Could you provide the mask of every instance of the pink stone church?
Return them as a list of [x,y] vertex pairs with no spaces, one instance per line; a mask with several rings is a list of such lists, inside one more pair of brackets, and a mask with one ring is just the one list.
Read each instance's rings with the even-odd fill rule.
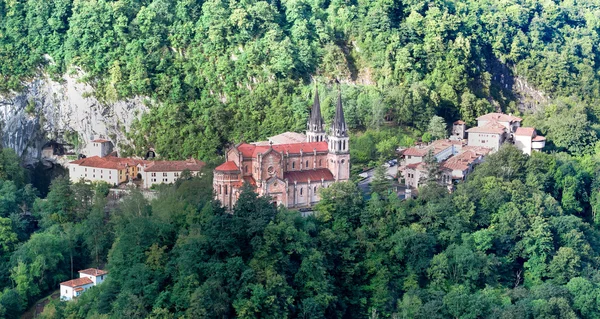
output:
[[338,95],[335,115],[328,135],[325,130],[325,123],[322,117],[318,92],[315,92],[314,101],[307,124],[306,135],[290,132],[271,137],[268,141],[252,143],[241,143],[228,150],[226,154],[227,161],[214,170],[213,185],[215,196],[225,207],[231,209],[239,197],[242,186],[245,182],[249,183],[260,196],[270,196],[275,204],[291,208],[302,208],[309,207],[319,202],[319,189],[328,187],[335,182],[348,180],[350,173],[349,137],[342,107],[341,95]]

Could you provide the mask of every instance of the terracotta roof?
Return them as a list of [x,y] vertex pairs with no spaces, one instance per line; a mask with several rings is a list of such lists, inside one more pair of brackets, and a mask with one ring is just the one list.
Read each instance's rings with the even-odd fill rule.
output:
[[522,121],[522,119],[518,117],[501,113],[488,113],[477,118],[477,120],[495,121],[504,122]]
[[461,120],[458,120],[453,123],[455,125],[464,125],[465,123],[465,122]]
[[464,148],[463,146],[463,151],[471,151],[479,155],[485,155],[489,154],[492,150],[492,148],[477,146],[465,146]]
[[460,145],[463,143],[460,141],[454,141],[447,139],[443,139],[441,140],[437,140],[428,145],[424,145],[410,148],[401,151],[401,154],[407,156],[419,156],[421,157],[426,155],[430,149],[433,150],[433,155],[436,155],[454,145]]
[[75,279],[60,283],[61,286],[78,287],[90,284],[93,284],[93,282],[90,278],[84,277],[83,278],[79,278]]
[[228,161],[224,163],[215,168],[216,171],[239,171],[239,167],[232,161]]
[[92,140],[91,142],[96,143],[103,143],[110,142],[110,140],[102,139],[94,139],[96,140]]
[[187,170],[196,172],[201,170],[205,166],[204,162],[194,159],[190,159],[183,161],[147,161],[147,165],[144,169],[145,172],[177,172]]
[[83,288],[79,287],[77,288],[75,288],[74,291],[79,292],[85,290]]
[[535,128],[531,127],[518,127],[514,134],[516,135],[523,136],[533,136],[535,133]]
[[[281,153],[298,154],[302,151],[304,153],[310,153],[315,150],[318,152],[328,152],[328,146],[327,142],[306,142],[304,143],[298,143],[282,144],[272,145],[273,150]],[[266,153],[271,146],[256,145],[244,143],[237,146],[237,149],[242,153],[244,157],[257,157],[259,153]]]
[[100,168],[109,169],[118,169],[116,170],[124,169],[128,166],[135,166],[142,163],[144,163],[147,161],[128,158],[121,158],[112,156],[108,156],[104,157],[92,156],[94,157],[84,158],[70,162],[70,164],[73,164],[86,167]]
[[535,137],[532,140],[532,141],[537,142],[541,141],[545,141],[547,139],[544,137],[539,135]]
[[333,175],[329,169],[323,168],[318,169],[299,171],[289,171],[284,173],[284,178],[289,180],[290,183],[296,182],[301,183],[305,183],[309,180],[312,182],[320,182],[322,178],[325,181],[330,181],[334,180]]
[[87,268],[89,269],[80,270],[79,273],[82,273],[87,275],[96,276],[104,275],[108,273],[107,271],[94,268]]
[[505,127],[500,124],[496,122],[492,122],[482,126],[474,127],[467,130],[468,133],[479,133],[498,134],[503,134],[505,131]]
[[256,187],[256,182],[252,176],[245,176],[243,177],[244,181],[248,182],[251,186]]

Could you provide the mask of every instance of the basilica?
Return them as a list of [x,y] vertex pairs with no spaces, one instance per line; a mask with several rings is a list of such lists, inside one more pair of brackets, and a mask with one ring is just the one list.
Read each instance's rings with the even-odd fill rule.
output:
[[325,129],[325,123],[322,116],[318,92],[315,92],[314,100],[307,124],[306,134],[288,132],[272,137],[267,141],[237,144],[226,152],[226,162],[215,168],[213,184],[215,196],[229,210],[235,205],[244,183],[249,183],[260,196],[271,196],[274,204],[292,208],[307,208],[319,202],[319,189],[329,187],[332,183],[349,179],[350,171],[349,138],[340,93],[337,101],[335,115],[328,134]]

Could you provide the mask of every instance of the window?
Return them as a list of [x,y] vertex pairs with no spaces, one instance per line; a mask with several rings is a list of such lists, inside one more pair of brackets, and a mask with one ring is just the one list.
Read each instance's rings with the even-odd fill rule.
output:
[[322,167],[322,161],[320,158],[319,163],[319,167]]
[[179,173],[177,172],[175,172],[174,175],[175,177],[179,177]]
[[244,167],[244,171],[246,174],[248,170],[248,166],[246,164]]
[[295,162],[292,162],[292,169],[295,169]]
[[306,167],[304,168],[308,168],[309,166],[309,162],[310,161],[306,160]]
[[151,173],[152,178],[153,177],[156,177],[156,173]]
[[225,185],[225,195],[229,194],[228,193],[228,187],[229,186]]
[[317,189],[317,188],[318,187],[314,186],[313,192],[316,193]]
[[343,144],[343,150],[347,149],[346,148],[346,142],[344,139]]
[[303,188],[300,188],[300,195],[303,196]]
[[167,177],[167,173],[165,173],[167,172],[163,173],[163,177]]
[[87,168],[85,168],[85,172],[87,172]]
[[219,185],[219,194],[222,194],[222,187],[223,186]]

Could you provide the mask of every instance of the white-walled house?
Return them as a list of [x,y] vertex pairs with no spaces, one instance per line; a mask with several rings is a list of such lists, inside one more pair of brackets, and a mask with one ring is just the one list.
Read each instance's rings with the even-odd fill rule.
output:
[[136,179],[138,172],[138,164],[144,161],[128,158],[122,158],[111,156],[100,157],[98,156],[93,156],[70,162],[68,166],[70,179],[74,183],[79,181],[81,179],[92,182],[99,181],[103,181],[115,186],[127,181],[130,179]]
[[184,161],[145,161],[142,163],[138,164],[138,169],[143,181],[143,188],[149,188],[156,184],[168,184],[173,183],[178,180],[181,174],[186,170],[190,172],[192,176],[197,176],[205,165],[204,162],[194,159],[189,159]]
[[74,279],[64,282],[60,283],[60,300],[64,301],[68,301],[78,297],[84,292],[92,287],[100,284],[106,279],[107,273],[106,271],[93,268],[83,270],[79,271],[80,278]]
[[106,271],[94,268],[87,268],[89,269],[79,270],[80,278],[88,278],[96,285],[100,284],[105,280],[108,273]]
[[113,145],[111,141],[110,140],[102,139],[96,139],[89,142],[86,148],[87,156],[89,157],[96,156],[100,157],[104,157],[110,154],[113,150]]

